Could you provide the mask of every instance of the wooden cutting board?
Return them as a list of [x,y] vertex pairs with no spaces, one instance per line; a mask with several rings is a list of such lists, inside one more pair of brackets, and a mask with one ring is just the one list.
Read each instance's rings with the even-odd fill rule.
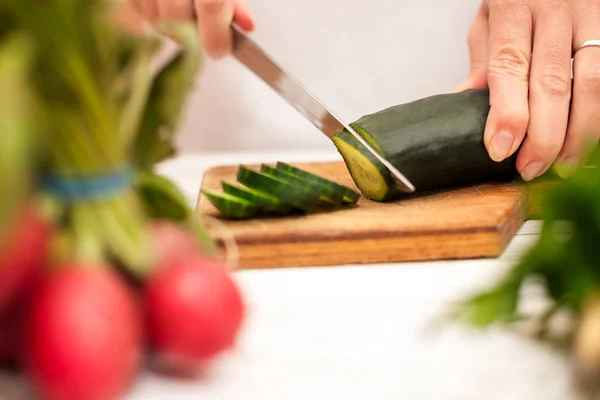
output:
[[[235,221],[224,219],[203,194],[199,194],[196,212],[201,215],[213,217],[206,220],[207,228],[222,248],[227,238],[234,238],[237,245],[238,268],[245,269],[375,263],[494,257],[501,253],[526,219],[537,212],[531,198],[529,186],[516,182],[491,183],[411,195],[404,199],[386,203],[372,202],[361,197],[356,207],[332,212],[308,215]],[[290,164],[351,187],[356,188],[343,162],[299,163]],[[221,180],[235,181],[238,165],[212,167],[203,178],[201,188],[221,189]],[[249,165],[259,170],[260,165]]]

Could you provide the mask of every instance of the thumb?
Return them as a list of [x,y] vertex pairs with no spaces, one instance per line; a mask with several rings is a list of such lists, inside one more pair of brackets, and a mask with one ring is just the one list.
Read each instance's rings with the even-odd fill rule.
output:
[[488,37],[489,33],[488,24],[488,11],[487,6],[484,0],[469,31],[468,38],[468,43],[471,63],[469,76],[459,85],[453,90],[457,92],[472,88],[482,88],[487,87],[487,68],[488,46]]
[[460,92],[468,89],[481,88],[487,88],[487,74],[485,68],[476,68],[471,71],[468,77],[455,88],[453,92]]

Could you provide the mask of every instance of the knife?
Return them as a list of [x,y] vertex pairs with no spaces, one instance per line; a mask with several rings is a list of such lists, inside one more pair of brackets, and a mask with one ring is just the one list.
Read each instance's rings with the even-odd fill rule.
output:
[[390,171],[398,188],[404,192],[411,193],[415,191],[413,184],[396,168],[376,151],[359,135],[347,124],[340,119],[312,94],[296,79],[276,62],[252,40],[234,23],[232,27],[233,33],[233,48],[232,55],[255,74],[316,127],[330,139],[335,133],[344,128],[350,133]]

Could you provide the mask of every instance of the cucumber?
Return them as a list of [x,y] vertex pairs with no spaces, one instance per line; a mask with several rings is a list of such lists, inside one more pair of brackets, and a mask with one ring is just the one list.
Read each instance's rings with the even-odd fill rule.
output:
[[291,205],[284,204],[276,197],[272,195],[256,190],[233,183],[223,181],[221,182],[224,193],[230,194],[246,200],[252,203],[262,206],[265,211],[270,211],[281,214],[285,214],[291,212],[293,208]]
[[283,215],[290,215],[297,212],[307,213],[322,210],[326,211],[345,204],[355,204],[360,196],[358,192],[346,187],[280,162],[278,162],[279,170],[262,163],[260,172],[243,165],[239,167],[237,174],[237,183],[221,181],[222,191],[204,189],[200,190],[218,210],[225,216],[232,219],[246,219],[272,213]]
[[[488,89],[470,89],[457,93],[436,95],[385,109],[362,117],[350,125],[360,136],[407,177],[419,192],[450,187],[474,184],[488,181],[510,179],[519,176],[515,166],[516,154],[501,162],[492,161],[483,143],[483,134],[490,107]],[[395,200],[407,194],[394,187],[392,177],[386,168],[356,139],[345,129],[341,129],[332,138],[333,142],[344,161],[356,185],[365,197],[377,201]]]
[[306,212],[311,212],[318,208],[320,204],[320,195],[302,185],[296,185],[280,179],[252,169],[246,166],[242,165],[239,169],[237,176],[237,181],[253,189],[261,191],[274,196],[281,200],[284,204],[288,204]]
[[306,171],[283,162],[277,162],[276,169],[280,170],[308,182],[326,187],[338,194],[342,196],[342,202],[349,204],[356,204],[360,197],[360,193],[350,188]]
[[314,193],[318,195],[321,202],[328,206],[334,206],[342,202],[343,198],[342,194],[336,192],[329,187],[310,182],[297,177],[286,172],[269,166],[265,164],[261,164],[261,172],[263,173],[279,179],[295,185],[299,187],[304,187],[308,190],[314,191]]
[[261,209],[261,205],[254,203],[242,198],[226,193],[208,189],[202,189],[202,192],[217,209],[223,214],[229,218],[234,219],[246,219],[255,216]]

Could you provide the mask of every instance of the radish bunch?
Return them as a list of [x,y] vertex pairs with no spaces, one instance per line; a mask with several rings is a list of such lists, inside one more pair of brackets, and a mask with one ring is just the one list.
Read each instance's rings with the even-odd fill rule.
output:
[[[176,154],[174,141],[186,101],[205,56],[194,23],[187,21],[164,21],[156,24],[158,35],[120,30],[111,18],[114,0],[0,0],[0,190],[0,364],[21,370],[41,397],[58,400],[98,400],[119,398],[129,389],[146,362],[170,373],[193,375],[235,344],[244,318],[244,304],[240,291],[217,254],[216,244],[175,183],[157,174],[155,166]],[[179,49],[174,57],[153,67],[153,57],[161,56],[162,38],[173,38]]]
[[165,372],[189,376],[206,367],[221,354],[234,346],[245,315],[244,303],[240,291],[222,262],[205,254],[195,237],[177,222],[155,220],[148,225],[153,244],[147,250],[155,255],[154,267],[144,280],[133,280],[114,264],[75,259],[57,262],[52,256],[52,243],[55,236],[51,224],[29,208],[11,233],[9,242],[20,244],[5,247],[0,256],[0,361],[5,367],[18,368],[26,375],[34,390],[44,398],[60,400],[99,400],[119,398],[131,388],[147,360]]

